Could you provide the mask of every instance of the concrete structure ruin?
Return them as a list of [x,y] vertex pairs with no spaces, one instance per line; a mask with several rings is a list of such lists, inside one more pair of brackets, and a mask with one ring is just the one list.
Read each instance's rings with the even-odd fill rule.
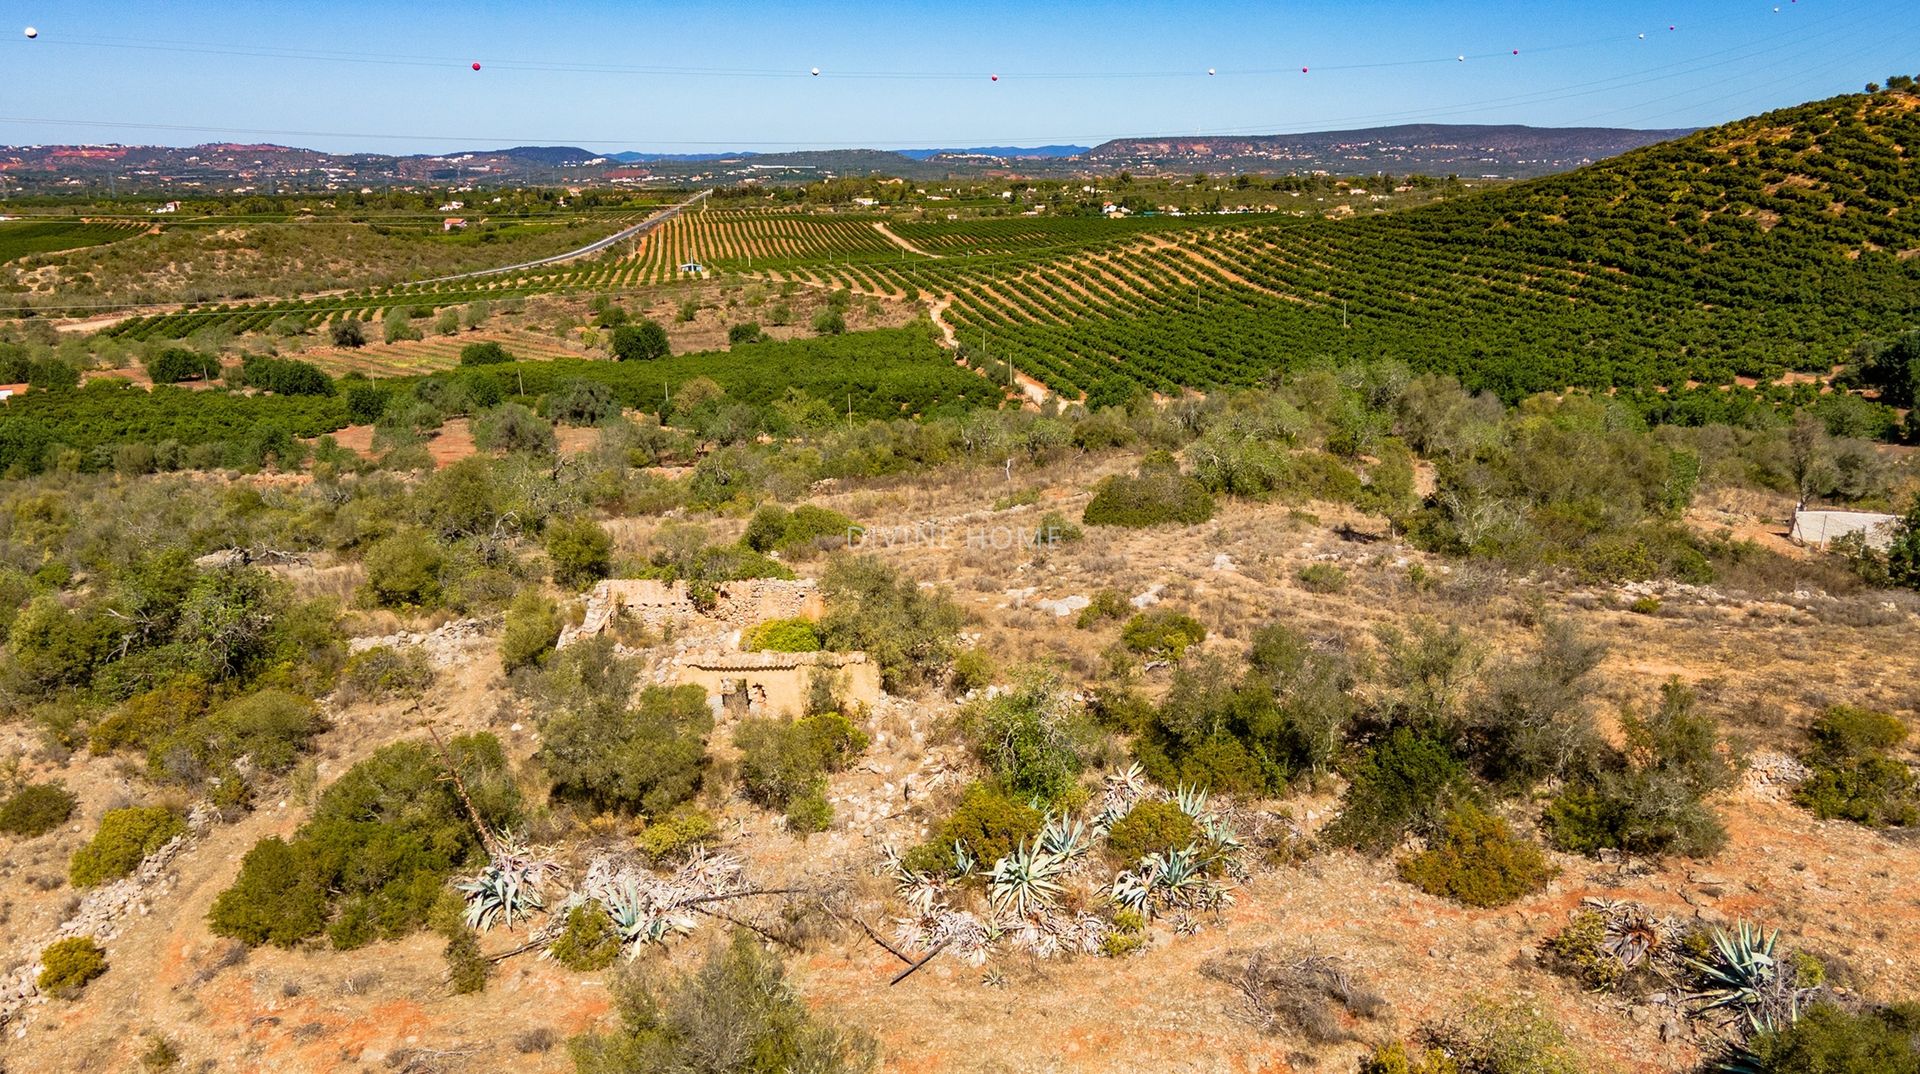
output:
[[1860,533],[1867,548],[1883,551],[1891,546],[1900,517],[1895,515],[1852,511],[1796,510],[1791,531],[1792,540],[1803,545],[1826,548],[1836,539]]
[[[663,678],[667,683],[703,686],[715,706],[717,716],[801,714],[805,711],[816,680],[828,675],[833,694],[844,702],[871,706],[881,698],[879,669],[864,653],[793,653],[732,651],[716,647],[682,651],[669,659]],[[685,582],[623,579],[602,581],[589,591],[582,623],[563,630],[560,647],[601,634],[622,618],[654,628],[670,626],[698,631],[701,626],[743,629],[771,619],[807,618],[817,620],[824,614],[824,604],[814,580],[749,579],[719,583],[712,609],[699,609]]]
[[564,630],[558,645],[563,647],[581,638],[599,635],[620,617],[635,620],[651,627],[705,619],[743,628],[770,619],[804,617],[818,620],[825,610],[814,580],[748,579],[718,583],[714,608],[703,612],[696,605],[685,581],[666,582],[648,579],[618,579],[599,582],[588,592],[585,614],[581,623]]

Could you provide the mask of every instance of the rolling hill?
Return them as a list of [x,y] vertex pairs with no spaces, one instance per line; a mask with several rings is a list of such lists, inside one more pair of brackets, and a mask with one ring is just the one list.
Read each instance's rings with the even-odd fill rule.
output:
[[1086,162],[1104,167],[1151,171],[1186,171],[1323,172],[1345,175],[1385,172],[1508,178],[1534,177],[1568,170],[1628,151],[1690,134],[1691,129],[1669,130],[1420,124],[1353,130],[1265,136],[1214,136],[1167,139],[1130,139],[1109,141],[1087,152]]

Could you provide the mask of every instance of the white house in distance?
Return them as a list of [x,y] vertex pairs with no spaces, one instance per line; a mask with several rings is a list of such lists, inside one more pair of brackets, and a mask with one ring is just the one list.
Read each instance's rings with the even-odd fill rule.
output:
[[1822,548],[1839,538],[1859,534],[1867,548],[1883,551],[1891,546],[1900,518],[1896,515],[1852,511],[1796,510],[1790,538],[1799,544]]
[[179,212],[180,204],[178,201],[170,201],[162,205],[153,209],[149,210],[150,214],[171,214]]
[[704,276],[705,271],[704,265],[697,261],[689,261],[680,265],[678,271],[682,274]]
[[449,217],[443,220],[443,233],[447,233],[459,230],[465,230],[469,224],[465,218],[453,217]]

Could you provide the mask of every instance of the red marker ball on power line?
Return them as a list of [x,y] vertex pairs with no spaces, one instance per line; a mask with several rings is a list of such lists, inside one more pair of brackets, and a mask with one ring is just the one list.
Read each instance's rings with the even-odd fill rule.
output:
[[996,82],[999,80],[999,76],[996,73],[990,76],[991,81]]
[[482,65],[478,62],[474,62],[471,66],[473,70],[477,72],[482,69]]

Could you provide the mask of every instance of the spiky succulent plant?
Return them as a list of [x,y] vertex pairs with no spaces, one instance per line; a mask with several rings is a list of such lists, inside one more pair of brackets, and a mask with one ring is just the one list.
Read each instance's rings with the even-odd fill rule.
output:
[[1015,915],[1023,917],[1034,911],[1051,907],[1061,890],[1059,878],[1069,864],[1064,857],[1048,853],[1036,844],[1030,847],[1024,840],[1015,850],[998,860],[988,876],[990,899],[996,911],[1012,911]]
[[1741,920],[1732,932],[1715,928],[1712,937],[1712,951],[1707,959],[1688,959],[1688,964],[1699,976],[1702,986],[1695,996],[1699,1013],[1723,1011],[1743,1018],[1752,1032],[1762,1032],[1797,1019],[1802,991],[1783,970],[1776,953],[1778,935]]
[[545,906],[543,887],[559,873],[559,864],[538,855],[509,836],[504,839],[494,859],[474,878],[455,884],[466,900],[465,919],[467,926],[484,931],[501,924],[509,928]]
[[1049,816],[1037,838],[1037,846],[1045,853],[1069,861],[1077,859],[1086,853],[1092,845],[1092,838],[1085,822],[1064,816],[1055,817]]

